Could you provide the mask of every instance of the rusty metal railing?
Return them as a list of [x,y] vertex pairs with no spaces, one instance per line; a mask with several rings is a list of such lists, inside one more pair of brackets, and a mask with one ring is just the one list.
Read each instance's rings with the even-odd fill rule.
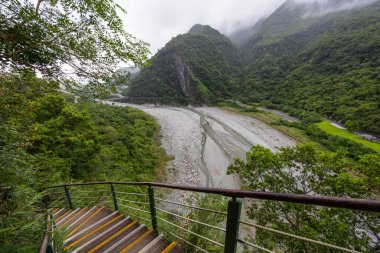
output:
[[[87,183],[76,183],[45,187],[44,190],[55,189],[62,189],[62,196],[65,196],[69,207],[74,208],[72,197],[76,193],[70,189],[77,187],[96,186],[111,186],[107,189],[97,191],[109,194],[111,205],[117,210],[121,207],[138,213],[130,215],[143,220],[151,222],[154,229],[166,229],[159,226],[157,220],[177,230],[180,230],[204,240],[220,248],[220,251],[231,253],[236,252],[238,243],[267,252],[274,252],[251,242],[242,239],[238,236],[240,224],[251,226],[258,229],[262,229],[285,236],[289,236],[295,239],[344,252],[357,252],[357,251],[312,239],[292,234],[240,220],[241,207],[242,203],[241,199],[246,198],[262,200],[269,200],[335,208],[340,208],[380,213],[380,201],[376,200],[321,196],[284,193],[239,190],[176,185],[148,182],[91,182]],[[227,212],[181,203],[159,197],[154,197],[153,188],[178,190],[203,193],[222,195],[230,198]],[[226,217],[225,222],[225,227],[215,226],[183,216],[183,215],[165,210],[156,206],[156,201],[168,203],[190,209],[195,209],[209,212]],[[191,222],[208,228],[217,230],[225,235],[223,243],[211,239],[180,226],[160,216],[165,214],[187,222]],[[147,187],[145,192],[138,192],[116,191],[114,187],[118,185]],[[195,245],[172,231],[167,231],[169,234],[203,252],[207,252],[206,250]],[[146,198],[145,201],[127,198],[131,196]],[[82,194],[89,194],[94,191],[76,191]],[[79,199],[85,200],[87,196],[80,196]],[[141,217],[142,214],[151,216],[149,217]],[[130,205],[140,205],[139,208]]]

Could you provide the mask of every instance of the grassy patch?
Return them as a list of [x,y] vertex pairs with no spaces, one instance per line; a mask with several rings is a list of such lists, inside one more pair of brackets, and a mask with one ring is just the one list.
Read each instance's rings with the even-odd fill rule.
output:
[[316,124],[319,128],[329,134],[335,135],[341,137],[346,138],[357,143],[359,143],[377,152],[380,152],[380,144],[362,139],[362,137],[356,134],[348,132],[347,130],[341,129],[338,128],[330,124],[331,123],[326,120]]

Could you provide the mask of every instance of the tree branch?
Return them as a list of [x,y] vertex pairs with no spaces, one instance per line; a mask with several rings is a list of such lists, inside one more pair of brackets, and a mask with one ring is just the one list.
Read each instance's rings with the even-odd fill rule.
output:
[[292,221],[285,210],[282,204],[278,205],[280,206],[281,210],[285,216],[286,219],[293,228],[298,231],[299,229]]
[[4,54],[9,57],[29,50],[37,48],[43,45],[47,45],[52,43],[63,36],[76,31],[85,23],[81,23],[76,26],[76,27],[63,32],[57,36],[52,38],[49,40],[41,41],[41,42],[25,48],[15,51],[14,51],[9,54]]
[[37,17],[38,15],[39,9],[41,4],[43,0],[38,0],[37,3],[35,13]]

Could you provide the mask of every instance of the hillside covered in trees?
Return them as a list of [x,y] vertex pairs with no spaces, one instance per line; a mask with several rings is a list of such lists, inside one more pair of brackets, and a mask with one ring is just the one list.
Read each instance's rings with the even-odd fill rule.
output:
[[[74,97],[69,95],[62,95],[54,84],[39,79],[29,72],[22,75],[9,75],[0,77],[0,109],[0,162],[1,186],[7,186],[12,188],[8,201],[1,201],[0,207],[1,227],[0,252],[36,252],[38,245],[35,240],[39,241],[45,220],[45,214],[39,214],[34,205],[40,199],[39,188],[44,186],[76,181],[99,181],[114,180],[137,181],[154,181],[158,169],[162,167],[165,162],[165,153],[155,138],[159,127],[152,117],[136,109],[103,105],[81,99],[74,103]],[[20,237],[24,237],[22,241],[18,241]]]
[[136,77],[127,91],[127,95],[134,101],[153,101],[171,103],[175,102],[190,103],[195,103],[208,102],[218,98],[229,98],[234,94],[240,81],[241,72],[242,68],[240,55],[238,50],[228,38],[209,26],[195,25],[187,34],[179,35],[173,39],[153,57],[151,66],[144,68],[140,74]]
[[195,25],[187,34],[180,35],[173,39],[153,57],[151,66],[144,69],[135,80],[127,92],[130,100],[161,102],[175,102],[199,104],[204,103],[211,103],[220,99],[237,99],[249,104],[258,103],[285,111],[297,116],[311,112],[340,121],[352,129],[366,131],[380,135],[379,85],[380,81],[380,1],[353,9],[340,9],[343,1],[326,1],[327,6],[316,3],[301,3],[290,0],[286,2],[268,17],[251,28],[239,31],[230,36],[233,43],[227,38],[208,26]]

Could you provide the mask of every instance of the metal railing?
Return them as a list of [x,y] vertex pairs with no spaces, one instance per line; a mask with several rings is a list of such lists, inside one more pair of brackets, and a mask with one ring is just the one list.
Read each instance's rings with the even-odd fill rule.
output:
[[[89,195],[96,193],[95,203],[103,203],[117,210],[121,207],[128,210],[128,215],[137,219],[150,222],[154,230],[163,230],[169,235],[179,240],[198,251],[207,252],[207,250],[182,237],[172,231],[181,231],[186,234],[191,235],[216,247],[218,252],[232,253],[237,251],[238,243],[265,252],[275,252],[238,237],[240,225],[248,226],[257,229],[261,229],[272,233],[335,250],[343,252],[359,252],[351,249],[308,238],[245,221],[240,220],[243,198],[263,200],[269,200],[335,208],[340,208],[371,212],[380,213],[380,201],[374,200],[333,197],[253,191],[175,185],[146,182],[91,182],[87,183],[68,184],[45,187],[44,190],[48,191],[52,200],[59,200],[61,205],[64,198],[71,210],[77,203],[81,204],[88,203],[87,199],[94,201]],[[188,191],[201,193],[221,195],[229,198],[227,212],[174,201],[155,196],[155,188],[159,189]],[[187,210],[194,210],[211,213],[222,217],[224,221],[220,224],[211,224],[188,217],[181,213],[175,213],[160,207],[156,207],[157,202],[160,205],[164,203],[181,207]],[[178,224],[168,218],[175,219],[205,227],[224,234],[223,243],[195,232]],[[115,188],[120,186],[132,187],[140,187],[138,191],[122,191]],[[82,187],[104,187],[100,189],[93,189],[89,191],[78,190],[74,192],[73,188]],[[55,191],[50,193],[51,189]]]

